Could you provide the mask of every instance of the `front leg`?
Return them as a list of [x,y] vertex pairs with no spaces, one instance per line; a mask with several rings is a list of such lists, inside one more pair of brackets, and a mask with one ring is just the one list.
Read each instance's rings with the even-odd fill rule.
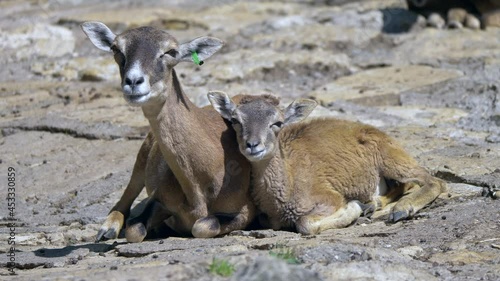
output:
[[[211,228],[220,228],[217,219],[211,216],[206,215],[202,217],[199,216],[200,211],[192,208],[185,203],[180,206],[177,206],[174,211],[175,215],[172,216],[167,220],[165,222],[168,226],[180,234],[186,236],[191,235],[197,238],[204,238],[213,237],[216,235],[210,236],[206,236],[208,235],[203,233],[200,229],[205,229],[205,227]],[[204,227],[201,225],[207,225]]]
[[255,207],[250,203],[241,208],[240,212],[233,214],[223,213],[219,213],[202,218],[197,220],[193,227],[192,232],[194,237],[204,238],[208,238],[226,234],[231,232],[235,230],[241,230],[246,228],[250,224],[253,219],[255,215]]
[[[208,210],[206,201],[203,196],[196,192],[192,192],[187,195],[181,187],[180,183],[176,180],[173,174],[170,174],[170,185],[161,188],[157,188],[155,194],[157,201],[162,203],[173,215],[165,222],[168,226],[177,232],[184,235],[192,235],[195,237],[207,237],[199,232],[198,233],[198,228],[193,229],[198,220],[208,217]],[[213,218],[207,218],[209,219],[204,223],[214,225],[212,228],[217,226],[210,222]]]
[[130,213],[130,209],[133,203],[145,186],[145,176],[148,157],[154,141],[153,135],[150,132],[141,146],[136,159],[130,181],[120,199],[111,210],[96,236],[96,243],[106,238],[109,239],[116,239]]

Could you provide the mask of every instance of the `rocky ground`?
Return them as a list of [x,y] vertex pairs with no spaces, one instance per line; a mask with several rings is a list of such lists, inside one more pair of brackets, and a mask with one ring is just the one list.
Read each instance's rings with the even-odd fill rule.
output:
[[[72,0],[0,1],[0,128],[1,205],[0,279],[11,280],[7,267],[10,235],[7,190],[9,166],[15,169],[15,280],[404,280],[500,280],[500,201],[480,195],[484,189],[500,188],[500,30],[440,30],[425,28],[423,19],[405,9],[405,2],[400,0],[330,1],[141,1],[86,1]],[[93,240],[100,225],[121,194],[129,178],[136,154],[149,127],[140,109],[128,106],[120,95],[118,68],[109,55],[93,47],[78,26],[85,20],[101,20],[118,32],[140,25],[162,26],[183,42],[201,35],[213,35],[228,42],[222,51],[200,67],[190,64],[179,65],[177,69],[187,93],[200,106],[207,104],[207,90],[222,90],[229,93],[274,91],[286,104],[297,97],[313,97],[321,103],[314,114],[362,121],[383,129],[400,141],[419,162],[436,176],[448,181],[452,197],[438,200],[423,210],[412,220],[391,224],[384,223],[384,211],[371,220],[363,218],[350,228],[328,231],[316,236],[301,236],[295,233],[269,230],[239,231],[214,239],[169,238],[128,245],[123,239],[95,244]],[[224,269],[231,273],[228,278],[217,275]],[[218,261],[227,262],[217,268]]]

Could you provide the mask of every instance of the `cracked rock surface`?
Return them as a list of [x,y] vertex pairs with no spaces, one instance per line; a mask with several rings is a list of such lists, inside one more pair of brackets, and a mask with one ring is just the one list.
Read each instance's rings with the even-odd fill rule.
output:
[[[439,30],[426,27],[420,16],[405,9],[405,1],[393,0],[324,1],[308,0],[282,1],[263,0],[153,1],[0,1],[0,166],[2,183],[0,211],[0,276],[8,278],[8,240],[12,223],[7,205],[7,173],[9,166],[16,169],[15,216],[15,280],[405,280],[500,280],[500,200],[481,196],[484,190],[500,189],[500,29],[474,30]],[[199,106],[207,105],[206,93],[210,90],[222,90],[231,94],[273,91],[286,104],[299,97],[315,98],[320,105],[312,114],[359,121],[379,127],[395,138],[432,174],[448,181],[451,197],[437,200],[410,220],[391,224],[386,224],[387,210],[375,213],[372,219],[361,218],[349,228],[327,231],[315,236],[302,236],[294,232],[263,230],[243,230],[213,239],[172,237],[129,245],[123,238],[94,244],[95,235],[110,209],[120,197],[129,179],[138,149],[149,128],[140,108],[129,107],[121,96],[118,68],[109,55],[93,47],[78,26],[84,20],[101,20],[117,32],[144,24],[165,28],[182,42],[203,35],[210,35],[223,39],[227,45],[201,67],[180,63],[176,68],[186,93]],[[209,269],[217,259],[228,262],[235,270],[230,276],[222,277]],[[142,193],[137,202],[147,197]]]

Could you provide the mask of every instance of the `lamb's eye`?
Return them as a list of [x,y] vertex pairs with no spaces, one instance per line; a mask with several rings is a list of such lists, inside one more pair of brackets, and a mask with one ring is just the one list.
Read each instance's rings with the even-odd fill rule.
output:
[[270,126],[272,127],[277,126],[275,127],[281,128],[283,126],[283,122],[279,121],[274,123]]
[[162,58],[165,56],[163,55],[168,55],[175,58],[177,54],[177,51],[174,49],[170,49],[170,50],[166,52],[161,55],[160,54],[160,58]]
[[239,120],[235,118],[233,118],[229,121],[234,125],[241,124]]

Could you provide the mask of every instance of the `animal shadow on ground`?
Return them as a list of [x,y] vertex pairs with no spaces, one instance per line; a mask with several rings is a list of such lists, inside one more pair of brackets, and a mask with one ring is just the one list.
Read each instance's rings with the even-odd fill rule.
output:
[[74,251],[83,248],[89,249],[89,251],[97,253],[103,253],[112,250],[117,246],[121,244],[128,244],[125,242],[120,243],[116,242],[112,244],[106,244],[102,243],[100,244],[96,243],[92,243],[83,245],[73,246],[68,246],[61,248],[51,248],[53,249],[42,248],[34,251],[35,256],[49,258],[54,258],[66,256],[70,254]]
[[383,16],[383,25],[382,30],[384,33],[393,34],[404,33],[409,32],[416,22],[418,18],[418,14],[415,13],[402,8],[386,8],[380,10]]

